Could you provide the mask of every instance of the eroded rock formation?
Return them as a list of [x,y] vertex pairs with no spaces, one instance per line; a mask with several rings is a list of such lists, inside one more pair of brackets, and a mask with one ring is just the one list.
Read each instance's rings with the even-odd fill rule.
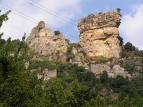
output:
[[110,64],[92,64],[90,65],[91,69],[90,67],[92,73],[93,73],[97,76],[101,76],[99,75],[104,74],[102,73],[106,71],[108,75],[108,77],[115,78],[118,76],[121,76],[125,78],[131,79],[131,75],[127,72],[129,71],[127,71],[122,67],[119,65],[113,65],[113,66],[112,68]]
[[88,61],[88,60],[85,53],[83,49],[80,45],[81,44],[77,44],[73,43],[74,44],[70,44],[69,51],[71,51],[67,53],[67,55],[70,59],[69,58],[69,62],[73,64],[78,64],[76,65],[87,67]]
[[[118,28],[120,24],[121,16],[119,11],[117,9],[116,11],[103,13],[100,13],[96,15],[89,15],[88,17],[81,19],[82,20],[78,23],[78,27],[80,32],[80,42],[79,44],[83,52],[84,53],[85,53],[87,58],[91,60],[95,60],[97,58],[95,57],[102,56],[108,58],[119,58],[120,56],[121,49],[119,37],[119,32]],[[35,57],[48,57],[49,60],[53,60],[57,61],[58,60],[63,60],[60,62],[66,62],[67,52],[69,45],[65,38],[60,33],[58,36],[54,36],[54,35],[50,29],[46,28],[45,24],[42,20],[38,25],[37,27],[33,28],[32,32],[28,38],[27,41],[29,45],[29,46],[33,51],[35,55]],[[74,46],[73,51],[79,52],[79,47],[77,50]],[[80,61],[79,60],[76,62],[82,62],[85,62],[80,59]],[[79,59],[79,58],[74,58],[76,59],[72,59],[73,61]],[[59,58],[63,57],[62,58],[62,59]]]
[[50,29],[46,28],[45,24],[42,20],[41,22],[39,22],[38,26],[34,28],[33,29],[30,35],[27,39],[27,42],[33,53],[34,58],[40,58],[45,57],[50,61],[57,61],[66,62],[66,54],[68,46],[68,42],[66,40],[63,36],[62,34],[54,35],[52,31]]
[[[109,76],[114,78],[119,75],[124,77],[125,78],[130,78],[130,75],[126,72],[127,71],[118,64],[114,64],[114,65],[115,66],[111,67],[112,64],[94,64],[97,60],[101,58],[112,59],[116,59],[120,58],[121,47],[119,37],[119,32],[118,28],[120,24],[121,18],[121,16],[120,11],[117,10],[112,12],[100,13],[96,15],[89,15],[88,17],[81,19],[81,20],[78,24],[78,28],[80,32],[80,41],[79,43],[71,44],[64,38],[62,34],[58,33],[56,36],[50,29],[46,28],[45,24],[42,20],[35,28],[34,27],[30,35],[27,39],[27,42],[33,53],[33,59],[42,59],[40,58],[48,59],[48,61],[62,62],[65,63],[70,62],[70,63],[85,67],[87,70],[93,72],[96,76],[102,74],[104,70],[105,71],[107,72]],[[48,79],[56,76],[56,70],[51,76],[52,77],[44,77]],[[50,75],[50,72],[43,72],[42,76],[43,75]]]
[[80,44],[81,46],[84,50],[87,55],[90,59],[96,59],[96,57],[101,56],[108,58],[119,58],[120,56],[121,49],[120,42],[118,38],[119,38],[119,33],[118,26],[119,28],[121,18],[120,11],[116,10],[118,11],[109,12],[105,13],[100,13],[96,15],[89,15],[88,17],[81,19],[82,20],[78,23],[78,27],[80,32]]

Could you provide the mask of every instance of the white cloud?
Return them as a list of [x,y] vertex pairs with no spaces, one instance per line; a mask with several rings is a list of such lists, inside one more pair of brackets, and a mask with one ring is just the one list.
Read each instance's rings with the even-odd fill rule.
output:
[[[11,9],[12,11],[9,16],[9,20],[2,26],[2,31],[4,31],[4,38],[8,38],[10,35],[13,39],[20,38],[23,36],[24,32],[29,33],[30,33],[31,29],[38,23],[38,21],[42,20],[46,21],[47,25],[53,28],[58,29],[67,24],[70,23],[71,19],[73,19],[76,15],[80,13],[81,4],[81,0],[18,0],[12,1],[6,0],[2,0],[0,5],[0,9],[2,7],[4,7],[6,11],[6,9]],[[33,1],[32,3],[30,2]]]
[[137,5],[133,7],[132,8],[130,13],[123,15],[122,22],[122,23],[120,27],[121,34],[125,39],[126,43],[128,41],[134,44],[134,45],[140,49],[143,49],[143,4],[141,5]]

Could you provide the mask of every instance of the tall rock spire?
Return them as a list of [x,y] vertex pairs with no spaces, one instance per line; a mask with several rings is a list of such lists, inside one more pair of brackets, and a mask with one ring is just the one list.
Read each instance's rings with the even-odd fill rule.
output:
[[53,35],[55,34],[48,28],[46,26],[44,21],[40,21],[37,26],[33,28],[31,33],[29,37],[27,38],[27,42],[29,46],[33,53],[33,57],[37,59],[41,59],[46,57],[48,60],[53,61],[66,62],[66,54],[68,46],[68,43],[65,38],[64,38],[62,34],[57,35]]
[[120,42],[118,38],[119,38],[119,32],[118,28],[120,24],[121,18],[121,16],[120,11],[114,11],[112,12],[100,13],[96,15],[89,15],[88,17],[81,19],[82,20],[78,23],[78,27],[80,32],[80,44],[83,48],[89,58],[94,59],[96,59],[96,57],[101,56],[108,58],[119,58],[120,56],[121,49]]

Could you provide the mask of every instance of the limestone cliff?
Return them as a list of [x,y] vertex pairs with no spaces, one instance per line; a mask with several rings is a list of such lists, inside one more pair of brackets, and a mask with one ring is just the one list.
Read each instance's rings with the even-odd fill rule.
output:
[[[76,54],[73,60],[71,61],[74,63],[78,62],[79,63],[84,63],[86,58],[90,60],[95,60],[98,56],[102,56],[108,58],[119,58],[120,56],[121,48],[119,38],[119,32],[118,28],[120,24],[121,17],[120,12],[117,10],[112,12],[100,13],[96,15],[89,15],[88,17],[84,18],[78,23],[78,27],[80,32],[80,41],[81,42],[77,43],[81,47],[76,49],[76,47],[72,48],[74,52],[74,54],[76,50]],[[32,49],[34,53],[34,57],[38,58],[43,57],[47,57],[49,60],[54,61],[66,62],[68,56],[67,53],[69,45],[65,38],[64,38],[62,34],[59,34],[55,36],[51,30],[47,28],[46,28],[45,24],[43,21],[39,22],[38,26],[34,28],[33,29],[30,35],[27,40],[28,43],[30,48]],[[80,55],[80,50],[82,50],[85,58],[78,58],[82,55]]]
[[38,26],[34,28],[33,29],[30,35],[27,39],[27,42],[33,53],[34,58],[40,58],[45,57],[50,61],[57,61],[66,62],[66,54],[68,46],[68,42],[66,40],[63,36],[62,34],[54,35],[52,31],[50,29],[46,28],[45,24],[42,20],[41,22],[39,22]]
[[86,67],[88,63],[89,62],[83,49],[80,45],[81,44],[76,43],[78,44],[74,43],[69,45],[71,46],[68,48],[68,50],[67,55],[69,59],[69,62],[73,64],[77,64],[77,65]]
[[[119,37],[119,32],[118,28],[120,24],[121,19],[121,15],[119,10],[115,10],[117,11],[103,13],[99,13],[96,15],[89,15],[88,17],[81,19],[79,23],[78,24],[78,28],[80,32],[80,42],[78,43],[69,43],[69,41],[64,38],[62,34],[58,32],[54,34],[51,29],[46,28],[45,24],[42,20],[36,27],[34,27],[30,35],[27,39],[28,46],[29,46],[32,51],[33,59],[41,59],[43,58],[49,61],[56,62],[69,63],[76,64],[80,66],[83,66],[86,70],[91,72],[95,74],[97,76],[101,74],[105,71],[107,72],[109,77],[115,78],[119,75],[130,79],[134,76],[135,78],[142,70],[142,59],[140,62],[134,61],[129,61],[132,62],[137,62],[137,64],[135,63],[133,67],[130,67],[126,61],[127,60],[128,61],[129,59],[121,60],[120,55],[121,51],[121,47]],[[57,69],[50,71],[46,68],[40,75],[39,73],[39,78],[44,78],[44,80],[48,80],[49,78],[54,77],[57,75]],[[133,70],[140,71],[136,73],[129,73],[133,71]],[[132,68],[133,69],[128,69],[128,68]],[[111,59],[113,60],[108,60]],[[119,62],[121,61],[122,63]]]
[[108,58],[119,58],[120,56],[121,49],[120,42],[118,38],[119,38],[119,33],[118,26],[119,28],[121,18],[120,11],[116,10],[118,11],[109,12],[105,13],[100,13],[96,15],[89,15],[88,17],[81,19],[82,20],[78,23],[78,27],[80,32],[80,44],[81,46],[84,50],[87,55],[90,59],[96,59],[96,57],[101,56]]

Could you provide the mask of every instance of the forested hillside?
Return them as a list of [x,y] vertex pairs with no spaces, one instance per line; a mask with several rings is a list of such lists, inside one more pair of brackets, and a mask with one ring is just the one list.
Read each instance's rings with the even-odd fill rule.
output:
[[[84,67],[79,67],[78,65],[69,63],[63,64],[64,63],[54,62],[50,61],[45,58],[45,59],[41,61],[37,61],[31,60],[32,58],[28,47],[25,41],[25,34],[21,40],[13,40],[10,38],[6,40],[2,38],[2,34],[1,32],[0,41],[0,107],[143,107],[143,73],[141,70],[139,77],[131,79],[125,78],[118,76],[115,78],[108,77],[106,70],[99,76],[101,77],[96,77],[92,72],[88,72]],[[143,65],[143,52],[139,50],[130,43],[127,43],[123,48],[122,58],[133,58],[135,57],[140,59],[140,64]],[[43,79],[38,79],[37,72],[41,72],[40,71],[45,68],[50,69],[57,69],[57,77],[51,79],[47,81],[43,81]],[[138,71],[135,68],[134,63],[126,61],[123,63],[123,67],[127,69],[131,74]],[[0,28],[4,21],[8,20],[7,16],[9,12],[0,15]],[[99,59],[96,63],[103,63],[104,60]],[[35,68],[34,72],[31,71]],[[137,61],[139,59],[133,59]],[[41,68],[39,71],[39,67]]]

